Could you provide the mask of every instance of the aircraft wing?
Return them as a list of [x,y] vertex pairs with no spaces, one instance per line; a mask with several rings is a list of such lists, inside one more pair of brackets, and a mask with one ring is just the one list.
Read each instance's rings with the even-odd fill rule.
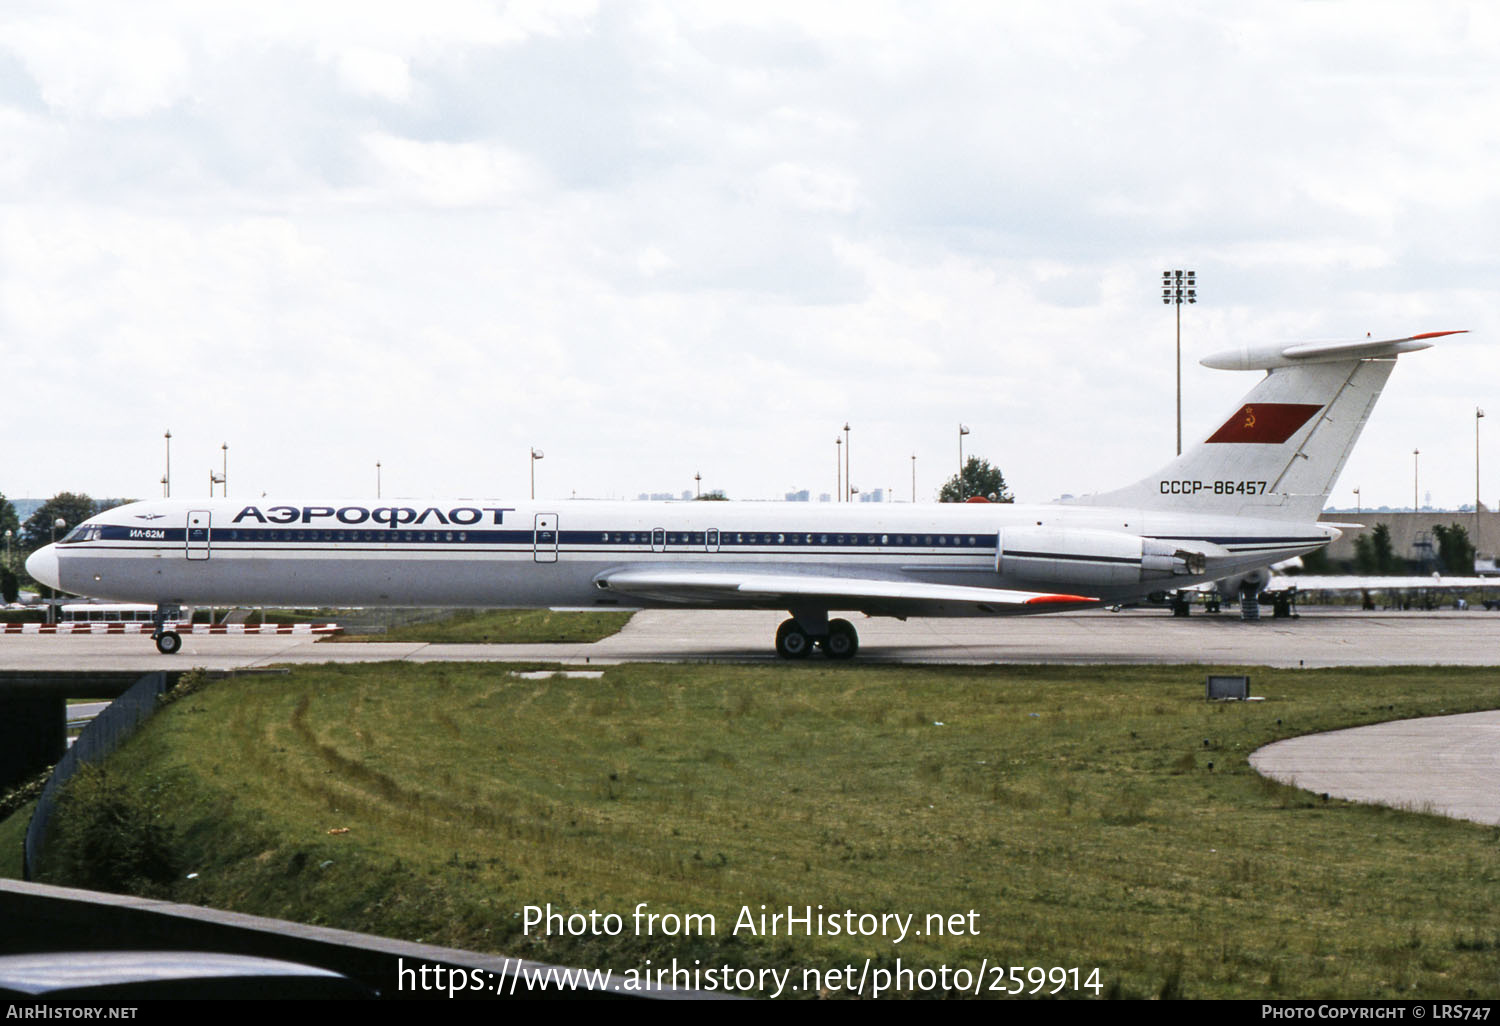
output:
[[738,567],[711,570],[628,568],[603,573],[594,580],[606,590],[638,598],[670,603],[701,604],[721,600],[743,606],[748,601],[770,608],[784,609],[801,604],[816,604],[838,609],[855,609],[875,615],[1007,615],[1064,611],[1098,605],[1099,599],[1083,596],[885,579],[798,573],[764,572]]

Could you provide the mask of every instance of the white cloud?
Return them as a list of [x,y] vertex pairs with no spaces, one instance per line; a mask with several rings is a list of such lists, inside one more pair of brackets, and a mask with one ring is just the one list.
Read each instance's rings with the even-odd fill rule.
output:
[[128,118],[144,116],[170,107],[190,96],[191,62],[180,37],[171,32],[117,25],[108,32],[89,30],[58,17],[43,17],[5,25],[3,47],[18,56],[38,85],[43,99],[55,114],[67,118]]
[[373,96],[397,102],[408,100],[412,91],[412,80],[409,60],[399,55],[356,46],[338,54],[337,63],[340,81],[355,94]]
[[375,162],[377,179],[375,186],[387,202],[408,198],[439,207],[462,207],[510,202],[535,185],[535,177],[522,159],[498,146],[475,143],[422,142],[395,137],[382,133],[369,133],[362,142]]

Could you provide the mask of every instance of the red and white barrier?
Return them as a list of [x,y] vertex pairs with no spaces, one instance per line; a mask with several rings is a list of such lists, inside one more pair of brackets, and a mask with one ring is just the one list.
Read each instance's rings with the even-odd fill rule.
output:
[[[47,634],[152,634],[154,625],[144,622],[66,622],[53,625],[40,623],[0,623],[0,634],[42,635]],[[165,629],[182,634],[285,635],[331,634],[340,632],[342,628],[336,624],[265,624],[257,625],[235,624],[168,624]]]

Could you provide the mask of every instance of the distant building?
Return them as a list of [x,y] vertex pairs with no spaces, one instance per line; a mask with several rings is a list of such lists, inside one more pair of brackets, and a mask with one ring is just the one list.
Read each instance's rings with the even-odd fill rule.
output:
[[[1353,562],[1356,557],[1355,539],[1382,523],[1388,527],[1394,556],[1412,563],[1418,572],[1430,572],[1436,568],[1436,541],[1432,532],[1434,526],[1456,524],[1463,527],[1479,556],[1491,561],[1500,543],[1500,514],[1485,510],[1476,516],[1471,505],[1464,510],[1391,511],[1386,508],[1336,511],[1327,510],[1320,517],[1321,521],[1341,524],[1342,535],[1326,548],[1327,557],[1336,563]],[[1363,528],[1349,527],[1350,523],[1362,524]],[[1451,572],[1468,573],[1469,568]]]
[[806,502],[810,501],[810,492],[806,489],[795,491],[785,493],[785,501],[792,502]]

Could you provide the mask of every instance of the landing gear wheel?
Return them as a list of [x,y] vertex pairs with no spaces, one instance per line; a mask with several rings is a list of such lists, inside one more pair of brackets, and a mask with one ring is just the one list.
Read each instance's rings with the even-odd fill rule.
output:
[[794,619],[788,619],[781,624],[776,635],[775,647],[778,655],[787,659],[806,659],[810,653],[814,644],[811,638]]
[[176,654],[180,650],[182,643],[180,635],[174,631],[167,631],[156,636],[155,640],[156,646],[161,654],[168,655]]
[[847,660],[854,657],[858,649],[858,639],[856,630],[851,623],[842,619],[834,619],[829,622],[829,635],[820,642],[824,654],[831,659]]

